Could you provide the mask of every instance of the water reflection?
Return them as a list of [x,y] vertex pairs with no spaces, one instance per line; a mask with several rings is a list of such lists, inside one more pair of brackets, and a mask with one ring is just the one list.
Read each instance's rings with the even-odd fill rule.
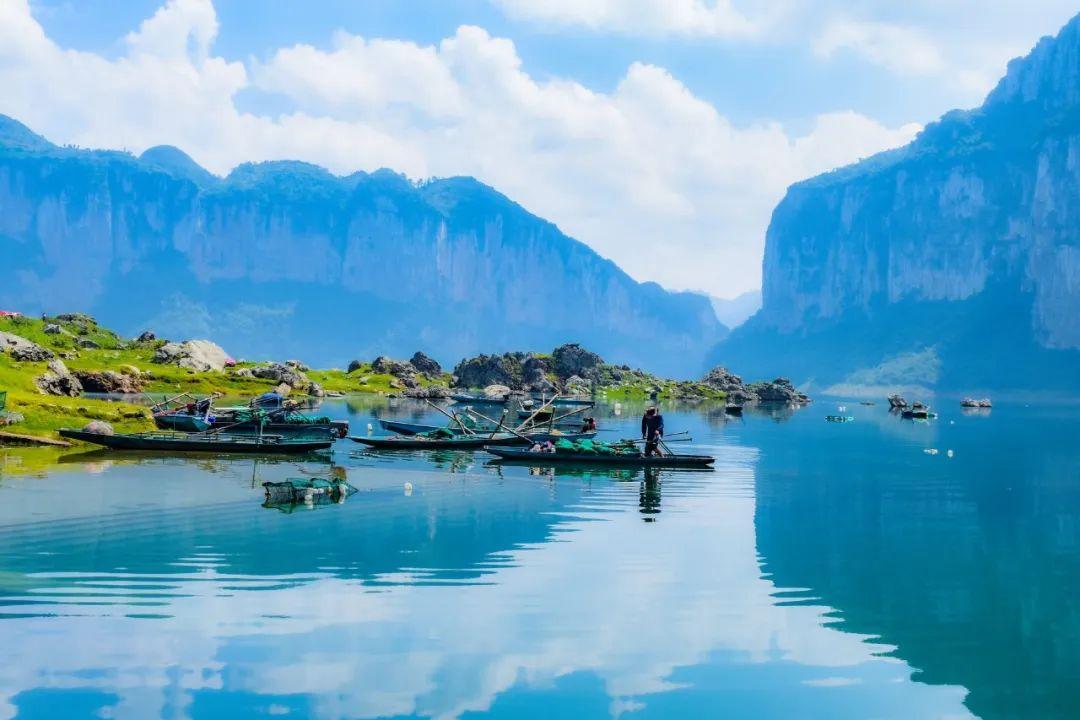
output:
[[[858,410],[855,424],[825,424],[820,408],[720,423],[703,407],[664,411],[673,430],[690,429],[695,450],[717,455],[716,471],[500,466],[469,454],[435,451],[381,456],[336,449],[329,466],[214,457],[197,460],[121,458],[89,473],[84,459],[43,480],[8,474],[0,486],[0,709],[30,717],[235,717],[272,714],[327,718],[398,716],[457,717],[479,712],[506,716],[605,717],[868,718],[968,718],[964,703],[983,717],[1054,717],[1076,698],[1062,687],[1074,663],[1072,593],[1076,588],[1076,457],[1064,446],[1047,453],[1040,443],[1063,443],[1065,430],[1046,432],[1057,419],[1036,418],[1020,440],[1014,420],[984,435],[997,418],[951,417],[921,428],[892,418],[882,409]],[[343,505],[287,515],[263,509],[261,481],[331,472],[359,489]],[[323,409],[366,424],[374,410],[328,401]],[[626,409],[620,419],[604,409],[601,420],[632,435],[637,411]],[[925,455],[925,447],[956,449],[955,457]],[[407,403],[379,412],[414,413]],[[1006,657],[1019,667],[1006,677]],[[1043,700],[1026,698],[1025,683]]]

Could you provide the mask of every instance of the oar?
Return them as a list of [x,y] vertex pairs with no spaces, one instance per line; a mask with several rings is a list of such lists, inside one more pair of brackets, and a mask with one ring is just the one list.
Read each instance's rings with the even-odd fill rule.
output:
[[521,423],[517,426],[519,429],[522,428],[530,422],[541,412],[557,398],[556,394],[551,400],[546,402],[530,415],[525,421]]
[[452,415],[444,410],[436,404],[425,398],[423,400],[429,405],[447,417],[453,422],[457,422],[465,434],[473,434],[469,429],[465,427],[463,423],[456,417],[456,413]]
[[501,421],[496,421],[478,412],[474,409],[470,408],[468,412],[496,425],[496,430],[501,427],[512,434],[526,441],[531,444],[534,440],[510,428],[503,425]]

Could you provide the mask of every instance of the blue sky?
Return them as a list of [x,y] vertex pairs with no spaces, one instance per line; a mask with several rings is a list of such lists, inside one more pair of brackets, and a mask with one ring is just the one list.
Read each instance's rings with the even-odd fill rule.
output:
[[919,128],[950,108],[976,106],[1012,57],[1026,52],[1041,35],[1055,33],[1077,10],[1061,0],[890,3],[829,0],[783,0],[767,3],[714,0],[275,0],[33,0],[0,0],[0,71],[0,109],[56,141],[140,151],[154,144],[176,144],[214,172],[224,174],[241,161],[287,158],[310,160],[340,173],[389,166],[414,178],[474,174],[616,261],[638,279],[730,296],[759,286],[761,255],[769,213],[789,183],[909,140]]

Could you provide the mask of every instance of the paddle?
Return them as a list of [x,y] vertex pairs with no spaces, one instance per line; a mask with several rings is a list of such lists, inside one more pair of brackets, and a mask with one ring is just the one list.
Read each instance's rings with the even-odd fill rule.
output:
[[496,421],[483,415],[470,407],[467,411],[471,414],[475,415],[485,420],[490,423],[495,424],[496,430],[501,427],[512,434],[532,444],[534,440],[520,433],[513,429],[504,426],[501,421]]
[[432,407],[447,417],[453,422],[457,422],[462,429],[463,433],[470,435],[474,433],[470,430],[457,418],[455,412],[453,415],[447,412],[437,405],[424,397],[424,402]]

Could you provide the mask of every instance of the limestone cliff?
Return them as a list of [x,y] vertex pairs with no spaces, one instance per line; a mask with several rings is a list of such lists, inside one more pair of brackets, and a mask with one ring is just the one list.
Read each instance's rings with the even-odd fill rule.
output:
[[212,337],[238,355],[254,357],[300,356],[316,364],[345,364],[350,357],[410,353],[420,347],[445,361],[482,351],[546,347],[579,340],[614,358],[664,372],[696,374],[708,349],[724,332],[703,295],[669,293],[654,284],[638,284],[615,265],[475,179],[453,178],[417,185],[387,170],[339,177],[306,163],[280,162],[242,165],[225,178],[213,177],[176,148],[153,148],[137,158],[127,154],[56,147],[11,119],[0,117],[0,254],[5,264],[0,305],[28,313],[86,310],[130,335],[149,327],[163,337]]
[[847,379],[904,354],[930,352],[941,364],[932,384],[938,387],[1021,387],[1046,383],[1080,388],[1080,206],[1080,21],[1077,17],[1054,38],[1044,38],[1027,57],[1015,61],[980,109],[949,113],[925,129],[909,146],[792,186],[774,213],[767,235],[763,272],[763,310],[715,351],[716,360],[739,366],[753,363],[825,385]]

